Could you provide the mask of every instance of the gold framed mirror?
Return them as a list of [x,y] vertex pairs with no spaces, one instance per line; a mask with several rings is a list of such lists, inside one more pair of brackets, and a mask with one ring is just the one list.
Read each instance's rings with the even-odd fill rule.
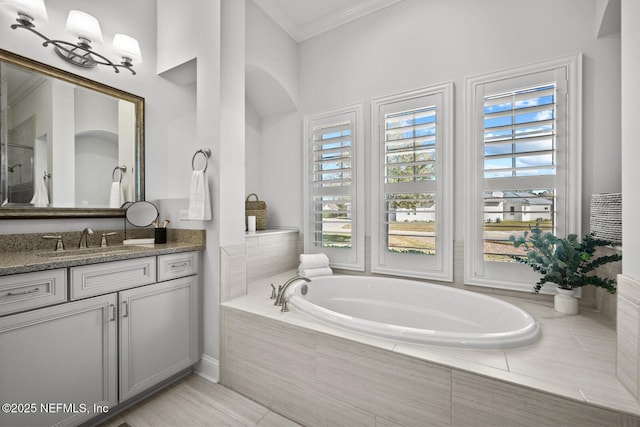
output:
[[125,211],[122,207],[125,203],[144,200],[144,98],[120,90],[4,50],[0,48],[0,219],[14,218],[123,217]]

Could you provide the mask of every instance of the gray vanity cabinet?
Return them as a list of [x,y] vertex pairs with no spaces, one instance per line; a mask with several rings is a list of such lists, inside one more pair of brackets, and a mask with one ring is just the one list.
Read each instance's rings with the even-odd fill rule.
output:
[[198,351],[198,321],[197,310],[198,276],[191,276],[119,292],[120,330],[120,401],[122,402],[154,385],[191,366],[199,360]]
[[[69,301],[62,301],[58,294],[66,295],[67,269],[0,277],[0,296],[5,294],[5,301],[0,297],[0,313],[14,313],[0,317],[0,404],[5,404],[0,412],[0,426],[73,426],[78,425],[189,368],[199,360],[198,260],[199,252],[184,252],[78,266],[68,268]],[[57,305],[15,313],[38,305],[33,301]]]
[[110,294],[0,318],[0,403],[5,404],[0,413],[0,425],[5,426],[77,425],[107,408],[117,404],[117,389],[115,373],[117,369],[117,339],[116,294]]

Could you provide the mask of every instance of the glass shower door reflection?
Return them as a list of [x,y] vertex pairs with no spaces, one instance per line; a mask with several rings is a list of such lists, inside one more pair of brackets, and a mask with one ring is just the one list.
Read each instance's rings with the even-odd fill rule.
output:
[[29,147],[20,145],[8,144],[7,151],[7,203],[29,204],[34,194],[33,154],[33,147]]

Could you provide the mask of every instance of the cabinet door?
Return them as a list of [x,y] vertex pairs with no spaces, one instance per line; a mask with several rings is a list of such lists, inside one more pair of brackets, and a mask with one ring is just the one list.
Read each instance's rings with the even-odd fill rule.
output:
[[27,426],[76,425],[117,404],[117,382],[116,295],[112,294],[0,318],[0,403],[15,405],[4,407],[0,414],[0,426]]
[[198,315],[197,310],[198,276],[192,276],[120,292],[119,299],[120,311],[120,401],[122,402],[194,364],[199,360],[198,351]]

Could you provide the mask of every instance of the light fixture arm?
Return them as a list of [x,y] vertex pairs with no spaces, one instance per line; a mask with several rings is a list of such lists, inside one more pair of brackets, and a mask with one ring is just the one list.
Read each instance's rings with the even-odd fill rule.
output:
[[43,46],[53,45],[56,52],[62,59],[74,65],[86,68],[93,68],[98,64],[111,66],[116,73],[120,73],[119,68],[124,68],[130,71],[134,75],[136,75],[131,59],[123,57],[121,65],[113,62],[106,57],[92,50],[90,41],[85,39],[80,38],[79,42],[75,44],[61,40],[54,40],[50,39],[35,29],[32,17],[19,12],[16,24],[11,25],[12,29],[22,28],[35,34],[44,40]]

